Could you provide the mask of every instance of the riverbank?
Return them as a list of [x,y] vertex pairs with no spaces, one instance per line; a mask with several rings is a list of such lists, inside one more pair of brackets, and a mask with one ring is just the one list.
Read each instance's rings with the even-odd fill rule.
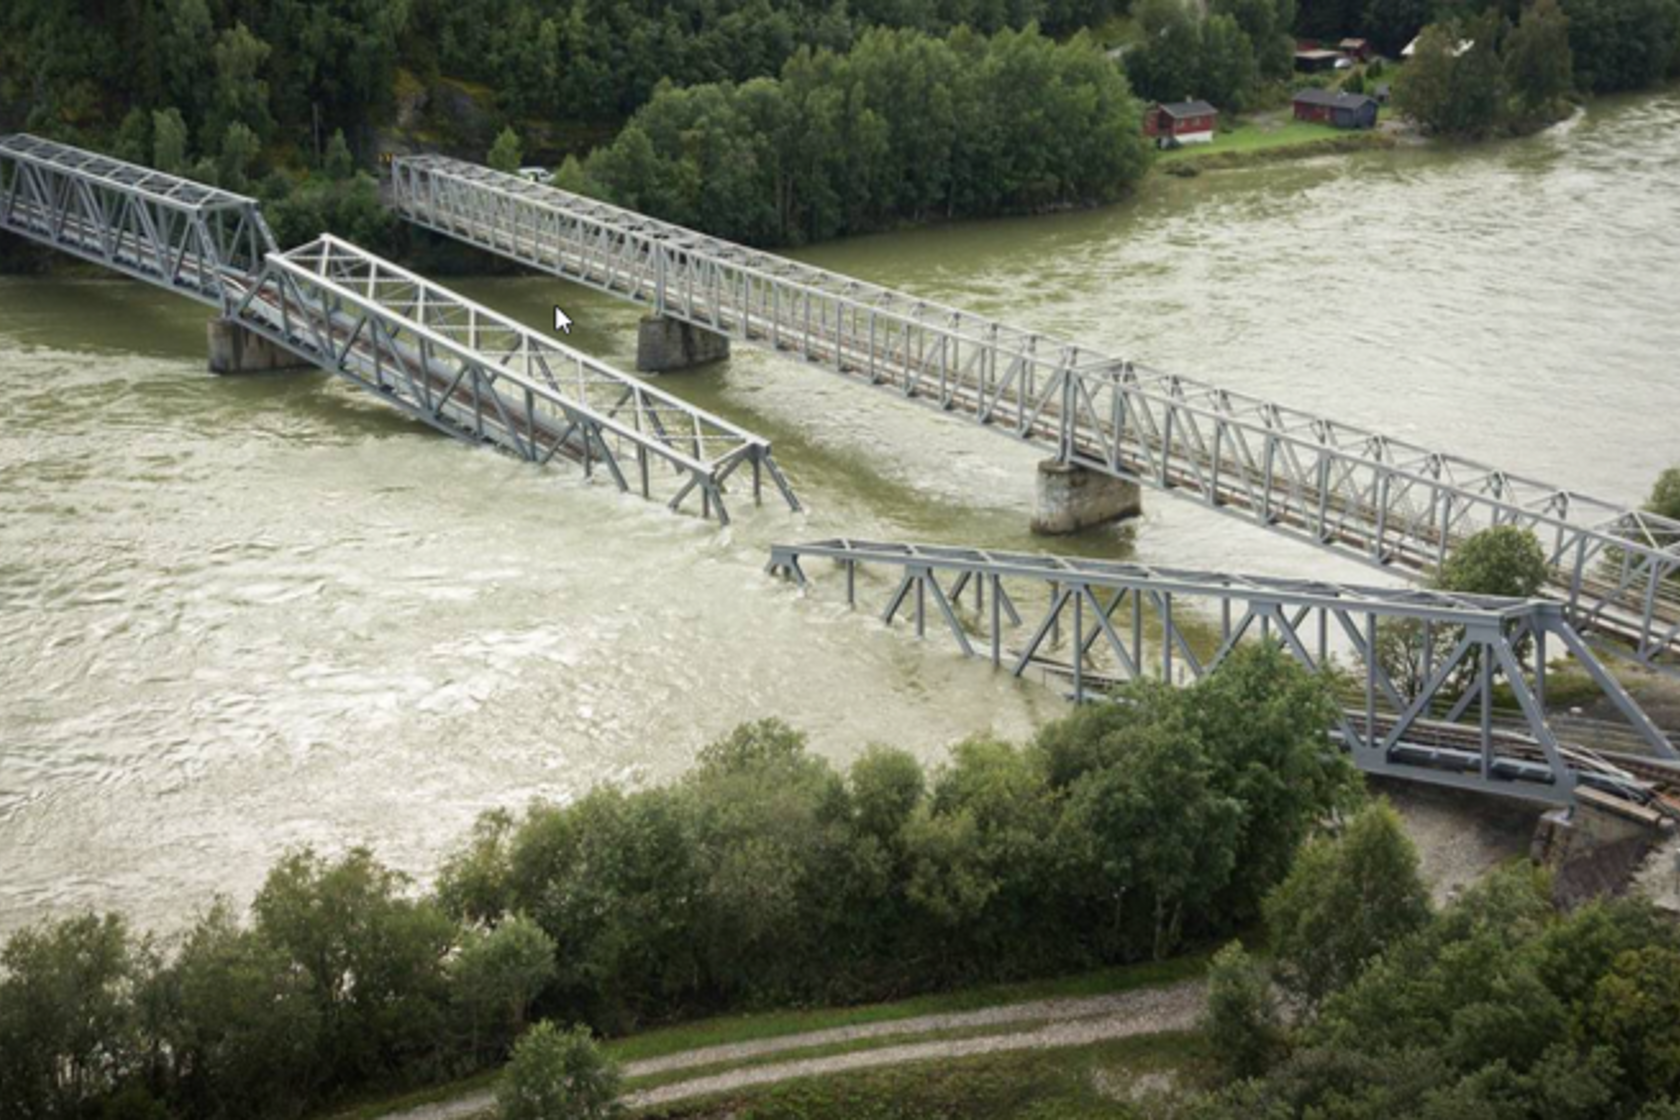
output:
[[1326,124],[1293,120],[1283,110],[1255,114],[1236,119],[1229,128],[1221,128],[1210,143],[1189,145],[1158,153],[1154,165],[1167,174],[1181,175],[1254,164],[1396,147],[1405,138],[1421,144],[1427,142],[1396,120],[1384,119],[1375,130],[1341,130]]

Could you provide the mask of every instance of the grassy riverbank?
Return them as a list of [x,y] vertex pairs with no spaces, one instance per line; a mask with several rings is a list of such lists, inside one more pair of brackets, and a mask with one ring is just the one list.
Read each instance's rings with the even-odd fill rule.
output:
[[1227,130],[1217,132],[1212,142],[1173,149],[1158,154],[1155,162],[1170,173],[1180,173],[1189,168],[1200,170],[1232,167],[1268,161],[1307,157],[1394,146],[1398,141],[1393,133],[1381,130],[1359,131],[1340,129],[1313,122],[1248,119],[1237,121]]

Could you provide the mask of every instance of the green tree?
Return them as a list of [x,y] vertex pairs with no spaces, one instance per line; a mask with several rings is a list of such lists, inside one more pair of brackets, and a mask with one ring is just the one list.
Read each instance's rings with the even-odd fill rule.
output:
[[1201,22],[1197,93],[1228,112],[1239,112],[1248,107],[1258,86],[1258,70],[1252,41],[1231,16],[1215,14]]
[[600,1050],[585,1027],[577,1026],[565,1032],[545,1021],[530,1029],[519,1041],[496,1087],[499,1120],[605,1120],[625,1114],[617,1100],[621,1081],[616,1065]]
[[351,179],[355,173],[353,157],[342,129],[335,129],[328,142],[322,161],[322,168],[328,178],[336,182],[342,182]]
[[1504,66],[1498,53],[1500,22],[1498,10],[1491,9],[1467,21],[1431,25],[1418,37],[1414,55],[1401,70],[1395,93],[1397,107],[1426,131],[1443,135],[1474,138],[1490,135],[1505,126],[1506,97]]
[[871,746],[850,766],[848,774],[854,810],[860,832],[888,845],[898,845],[903,830],[925,795],[926,780],[921,764],[909,752],[880,746]]
[[118,158],[132,163],[147,164],[153,159],[152,116],[144,110],[134,107],[125,115],[112,145],[113,154]]
[[1680,521],[1680,467],[1671,467],[1662,472],[1654,484],[1645,508],[1659,516]]
[[188,156],[188,135],[187,126],[179,110],[172,108],[153,114],[152,123],[153,148],[152,165],[158,170],[178,175],[186,169]]
[[1280,982],[1306,1007],[1316,1007],[1327,995],[1348,985],[1372,959],[1389,944],[1422,927],[1429,917],[1428,895],[1419,873],[1417,855],[1397,814],[1383,801],[1368,805],[1350,821],[1344,834],[1333,840],[1311,840],[1302,848],[1288,877],[1266,901],[1265,914]]
[[248,188],[250,170],[260,151],[261,145],[256,133],[242,123],[235,122],[227,127],[221,141],[219,158],[217,164],[217,180],[220,185],[232,191],[243,192]]
[[1247,954],[1239,942],[1231,942],[1214,956],[1207,975],[1207,1001],[1200,1025],[1225,1076],[1232,1079],[1256,1077],[1270,1069],[1288,1048],[1279,1008],[1267,970]]
[[469,1051],[477,1056],[487,1047],[495,1054],[522,1031],[532,1003],[557,974],[557,945],[534,921],[516,914],[490,930],[468,938],[450,967],[456,1000],[466,1016],[470,1040]]
[[1322,747],[1340,716],[1330,677],[1309,672],[1277,645],[1259,643],[1236,650],[1217,670],[1189,689],[1180,691],[1187,719],[1208,749],[1221,790],[1243,807],[1237,863],[1242,870],[1221,895],[1220,912],[1232,921],[1247,921],[1257,916],[1262,897],[1287,875],[1298,847],[1326,816],[1355,807],[1363,797],[1363,780],[1345,754]]
[[317,1086],[321,1018],[308,983],[281,951],[253,932],[240,928],[229,907],[219,902],[195,923],[166,974],[174,1005],[163,1033],[179,1074],[177,1094],[193,1115],[232,1117],[273,1115],[286,1111],[283,1102],[304,1100]]
[[1653,945],[1627,951],[1616,959],[1609,973],[1599,981],[1587,1017],[1594,1034],[1614,1048],[1629,1087],[1642,1098],[1657,1096],[1680,1097],[1680,951],[1667,946]]
[[522,146],[519,136],[510,126],[501,130],[487,156],[488,165],[497,170],[510,173],[515,172],[520,168],[523,158]]
[[1364,10],[1362,27],[1380,53],[1388,58],[1396,58],[1404,48],[1424,27],[1430,16],[1430,0],[1369,0]]
[[1673,0],[1562,0],[1563,13],[1567,16],[1574,75],[1582,88],[1597,93],[1645,88],[1655,84],[1670,73],[1680,35],[1680,5]]
[[601,787],[565,807],[539,806],[528,813],[509,843],[509,908],[529,914],[561,948],[556,979],[557,996],[586,1012],[591,1020],[620,1030],[634,1026],[643,1015],[661,1011],[673,1000],[695,995],[693,987],[703,976],[695,933],[700,885],[689,796],[674,789],[657,789],[632,794]]
[[1437,575],[1436,582],[1442,589],[1467,594],[1492,595],[1526,599],[1537,597],[1550,575],[1543,548],[1531,530],[1513,525],[1503,525],[1485,529],[1454,546]]
[[236,23],[234,27],[221,33],[213,49],[215,78],[202,135],[221,135],[234,124],[244,125],[258,137],[265,137],[272,131],[273,121],[269,107],[269,86],[262,77],[271,49],[242,23]]
[[78,1117],[86,1114],[95,1101],[113,1091],[138,1064],[141,1048],[133,992],[144,976],[144,955],[136,950],[120,917],[86,915],[14,933],[0,952],[0,1115],[23,1117]]
[[435,892],[440,907],[453,918],[467,924],[494,926],[510,908],[510,845],[514,828],[514,817],[504,809],[486,811],[475,821],[466,845],[446,858],[439,872]]
[[1126,72],[1138,94],[1152,100],[1168,102],[1199,96],[1196,88],[1203,75],[1201,64],[1201,37],[1196,19],[1181,0],[1142,0],[1135,12],[1141,40],[1125,57]]
[[1289,78],[1293,68],[1294,38],[1290,30],[1295,18],[1294,0],[1214,0],[1209,9],[1211,13],[1232,16],[1251,42],[1259,74],[1263,78],[1277,80]]
[[271,871],[253,903],[257,933],[284,954],[290,967],[306,978],[320,1020],[327,1089],[351,1085],[390,1075],[432,1056],[441,1034],[447,989],[443,963],[455,937],[454,925],[430,902],[405,898],[406,877],[380,865],[366,849],[354,849],[337,862],[328,862],[306,849],[288,854]]
[[1568,34],[1568,21],[1557,0],[1537,0],[1523,12],[1520,22],[1508,37],[1504,52],[1504,62],[1508,84],[1521,115],[1532,121],[1545,121],[1558,117],[1565,99],[1574,87],[1573,66]]
[[1244,806],[1220,788],[1212,757],[1192,731],[1182,726],[1160,724],[1131,730],[1123,764],[1087,773],[1070,788],[1063,824],[1074,840],[1063,844],[1074,878],[1113,902],[1112,929],[1121,931],[1128,901],[1134,901],[1147,911],[1153,955],[1159,959],[1178,946],[1186,915],[1202,914],[1235,872]]

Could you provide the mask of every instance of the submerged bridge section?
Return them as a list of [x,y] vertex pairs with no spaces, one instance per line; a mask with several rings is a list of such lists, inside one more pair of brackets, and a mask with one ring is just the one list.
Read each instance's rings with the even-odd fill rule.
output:
[[625,210],[459,161],[422,155],[396,159],[392,168],[392,203],[409,221],[577,283],[645,305],[656,315],[708,332],[792,355],[1042,447],[1064,464],[1152,486],[1372,566],[1418,576],[1438,566],[1458,543],[1492,525],[1516,525],[1532,530],[1545,547],[1552,574],[1545,594],[1565,606],[1572,627],[1625,640],[1645,663],[1680,666],[1680,523],[1427,448],[1163,372],[1033,332],[750,249]]
[[282,254],[253,200],[33,137],[0,136],[0,228],[217,307],[224,321],[346,379],[453,437],[492,444],[536,465],[564,459],[607,477],[620,489],[667,500],[672,510],[690,506],[727,524],[726,485],[743,468],[756,501],[767,482],[796,510],[799,504],[772,456],[769,441],[330,235]]
[[[873,582],[887,595],[883,621],[909,615],[919,636],[931,625],[948,633],[963,655],[984,657],[1018,676],[1037,668],[1069,682],[1075,702],[1129,680],[1151,677],[1177,683],[1211,674],[1244,639],[1273,642],[1314,673],[1337,670],[1340,653],[1352,653],[1352,669],[1339,678],[1344,705],[1334,736],[1364,772],[1570,805],[1583,785],[1680,816],[1680,752],[1608,673],[1557,603],[1233,575],[1065,557],[844,539],[773,547],[768,570],[807,586],[818,561],[843,570],[846,599],[856,605],[860,581],[883,569]],[[1621,723],[1598,723],[1549,713],[1546,704],[1548,658],[1572,657],[1622,718]],[[1412,626],[1422,658],[1404,675],[1371,652],[1386,629],[1401,624]]]

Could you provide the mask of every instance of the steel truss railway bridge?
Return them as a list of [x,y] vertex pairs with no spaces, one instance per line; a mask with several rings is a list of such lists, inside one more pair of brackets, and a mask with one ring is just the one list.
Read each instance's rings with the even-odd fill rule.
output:
[[756,501],[767,482],[796,510],[799,504],[763,438],[332,236],[325,236],[287,252],[280,252],[255,200],[34,137],[0,136],[0,228],[212,306],[222,319],[302,360],[334,373],[454,438],[494,445],[526,461],[545,465],[558,458],[580,464],[587,475],[604,475],[621,490],[665,498],[673,510],[689,505],[727,524],[726,483],[744,469]]
[[[1362,771],[1561,804],[1572,804],[1583,786],[1680,817],[1680,753],[1598,660],[1559,604],[1425,590],[1364,587],[1307,580],[1264,578],[1047,555],[842,539],[773,547],[767,570],[807,587],[815,575],[807,566],[843,569],[846,601],[856,605],[861,575],[885,571],[883,622],[909,616],[919,637],[932,622],[968,657],[982,656],[1020,676],[1036,666],[1069,683],[1076,702],[1125,680],[1195,680],[1214,671],[1244,639],[1274,642],[1314,673],[1331,667],[1338,648],[1354,652],[1353,673],[1342,677],[1344,704],[1334,735]],[[1548,661],[1558,655],[1573,659],[1622,717],[1616,724],[1559,716],[1546,712]],[[1409,679],[1398,679],[1372,651],[1381,627],[1401,623],[1421,627],[1423,659]]]
[[657,316],[799,358],[1025,441],[1065,464],[1157,488],[1368,565],[1416,577],[1439,567],[1455,545],[1491,525],[1517,525],[1534,531],[1546,551],[1552,577],[1544,593],[1563,606],[1573,628],[1622,640],[1648,665],[1680,667],[1680,523],[1469,460],[1143,366],[1107,354],[711,237],[636,213],[455,160],[419,155],[392,161],[391,203],[408,221],[563,278],[643,305]]
[[[1330,664],[1330,637],[1351,647],[1363,669],[1360,703],[1350,702],[1337,735],[1365,770],[1567,803],[1594,789],[1649,803],[1675,783],[1674,749],[1598,662],[1581,636],[1591,630],[1622,638],[1653,665],[1673,659],[1680,644],[1680,612],[1670,577],[1680,565],[1679,525],[1133,365],[465,164],[417,157],[394,162],[394,202],[409,219],[584,284],[647,304],[667,319],[793,354],[1050,449],[1063,464],[1155,485],[1348,556],[1415,575],[1441,562],[1455,542],[1490,524],[1518,524],[1539,533],[1553,564],[1552,601],[1533,603],[1221,575],[1037,556],[844,541],[776,548],[771,567],[805,581],[804,560],[829,556],[845,567],[850,598],[862,564],[895,566],[900,578],[885,617],[913,610],[920,633],[932,608],[965,653],[985,633],[994,664],[1005,662],[1003,618],[1019,626],[1019,584],[1049,584],[1047,613],[1007,655],[1013,671],[1046,666],[1070,680],[1074,697],[1158,665],[1164,678],[1210,672],[1245,635],[1273,639],[1315,670]],[[617,486],[728,522],[727,484],[748,478],[756,501],[767,483],[795,510],[799,505],[764,439],[330,235],[281,253],[254,200],[30,136],[0,136],[0,228],[211,306],[224,327],[288,360],[327,369],[456,439],[491,443],[533,464],[565,459]],[[1575,657],[1626,720],[1611,746],[1641,753],[1606,755],[1604,729],[1565,728],[1545,712],[1545,660],[1552,649]],[[1410,620],[1451,640],[1409,693],[1369,655],[1380,622]],[[1187,599],[1218,611],[1221,623],[1210,648],[1207,627],[1174,608]],[[1515,698],[1515,716],[1492,709],[1496,687]],[[962,619],[964,592],[991,611]],[[1073,633],[1071,657],[1054,660],[1063,629]],[[1537,647],[1533,671],[1517,655],[1526,642]],[[1130,642],[1116,613],[1130,606]]]

